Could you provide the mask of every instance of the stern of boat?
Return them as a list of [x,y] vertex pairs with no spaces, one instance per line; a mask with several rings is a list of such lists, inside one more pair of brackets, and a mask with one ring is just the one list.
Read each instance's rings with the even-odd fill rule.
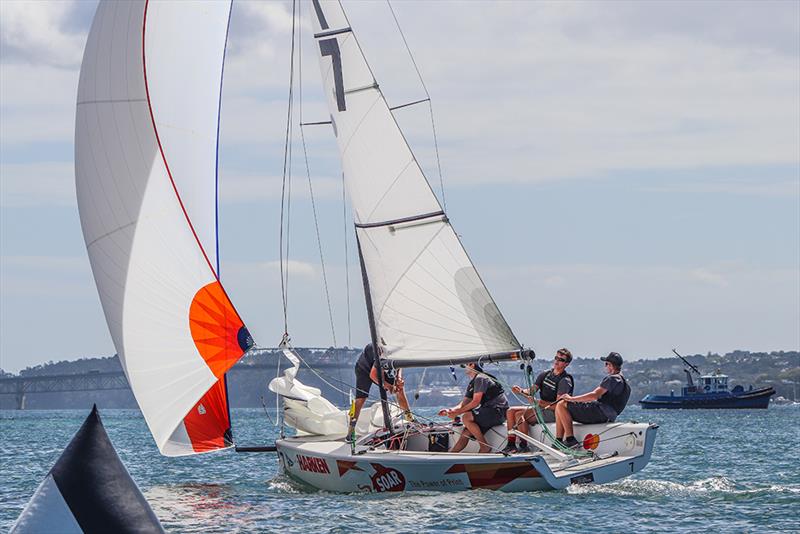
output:
[[619,439],[621,443],[606,447],[592,458],[582,459],[571,459],[565,462],[553,461],[545,456],[538,456],[533,460],[537,470],[553,489],[563,489],[574,484],[603,484],[629,476],[641,470],[649,463],[655,441],[658,425],[629,423],[619,429],[614,438]]

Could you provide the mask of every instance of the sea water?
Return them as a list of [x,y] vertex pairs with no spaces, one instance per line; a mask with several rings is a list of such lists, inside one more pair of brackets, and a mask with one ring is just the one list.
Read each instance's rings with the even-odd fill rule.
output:
[[[279,475],[275,453],[238,453],[225,451],[185,458],[161,457],[139,412],[134,410],[101,410],[101,418],[122,460],[168,532],[360,532],[377,529],[390,532],[631,532],[704,531],[731,532],[800,531],[800,406],[773,406],[767,410],[647,411],[631,405],[620,419],[654,422],[660,426],[651,461],[642,472],[609,485],[573,487],[565,491],[510,493],[482,490],[454,493],[413,493],[386,495],[340,495],[306,489]],[[0,411],[0,531],[7,531],[90,410],[80,411]],[[234,410],[234,433],[239,445],[272,445],[279,432],[263,410]]]

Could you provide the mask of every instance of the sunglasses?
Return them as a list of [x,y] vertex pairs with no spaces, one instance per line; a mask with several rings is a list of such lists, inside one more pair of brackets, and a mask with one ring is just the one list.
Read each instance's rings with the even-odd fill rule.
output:
[[564,363],[568,363],[568,360],[565,358],[559,357],[555,357],[554,360],[557,361]]

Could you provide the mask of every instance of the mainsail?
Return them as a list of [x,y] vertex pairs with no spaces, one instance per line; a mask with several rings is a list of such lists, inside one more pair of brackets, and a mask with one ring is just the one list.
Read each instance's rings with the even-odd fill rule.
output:
[[90,261],[110,333],[131,387],[161,453],[172,456],[204,452],[231,446],[232,440],[224,374],[254,342],[219,282],[217,252],[217,140],[222,70],[231,2],[145,2],[101,2],[96,12],[84,54],[78,91],[75,139],[76,186],[81,222]]
[[353,208],[356,230],[368,280],[377,339],[383,350],[383,357],[395,366],[430,365],[469,361],[488,355],[503,357],[520,350],[520,345],[493,300],[465,251],[398,126],[362,52],[339,1],[313,0],[314,35],[333,127],[339,147],[346,184]]

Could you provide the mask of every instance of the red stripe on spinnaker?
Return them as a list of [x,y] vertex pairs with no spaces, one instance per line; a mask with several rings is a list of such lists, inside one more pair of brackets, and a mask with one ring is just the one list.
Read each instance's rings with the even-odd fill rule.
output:
[[206,393],[183,419],[184,425],[191,442],[194,452],[201,453],[228,447],[234,444],[230,440],[231,435],[230,431],[231,427],[227,406],[227,397],[224,385],[220,380]]
[[[147,75],[145,44],[146,33],[147,11],[149,4],[149,0],[145,0],[143,19],[142,36],[142,55],[144,84],[148,108],[154,133],[161,156],[172,187],[188,225],[203,256],[214,278],[219,282],[219,277],[207,254],[190,218],[181,197],[169,166],[167,160],[160,138],[157,127],[150,97]],[[240,316],[231,302],[231,305],[234,311],[241,320]],[[231,301],[223,287],[222,289],[229,301]]]
[[[147,103],[153,129],[160,155],[174,192],[187,223],[215,281],[200,289],[193,299],[190,309],[189,320],[192,336],[199,353],[215,376],[220,379],[195,405],[185,417],[183,421],[195,452],[204,452],[230,446],[230,419],[223,375],[245,353],[235,342],[235,346],[223,341],[220,349],[219,339],[229,339],[232,331],[234,341],[243,322],[221,283],[217,272],[210,260],[196,231],[181,197],[169,166],[158,131],[151,101],[147,77],[146,42],[147,13],[150,0],[145,0],[142,29],[142,55],[143,77]],[[211,300],[215,301],[214,305],[221,311],[221,315],[208,324],[204,315],[208,310],[192,311],[203,307]]]

